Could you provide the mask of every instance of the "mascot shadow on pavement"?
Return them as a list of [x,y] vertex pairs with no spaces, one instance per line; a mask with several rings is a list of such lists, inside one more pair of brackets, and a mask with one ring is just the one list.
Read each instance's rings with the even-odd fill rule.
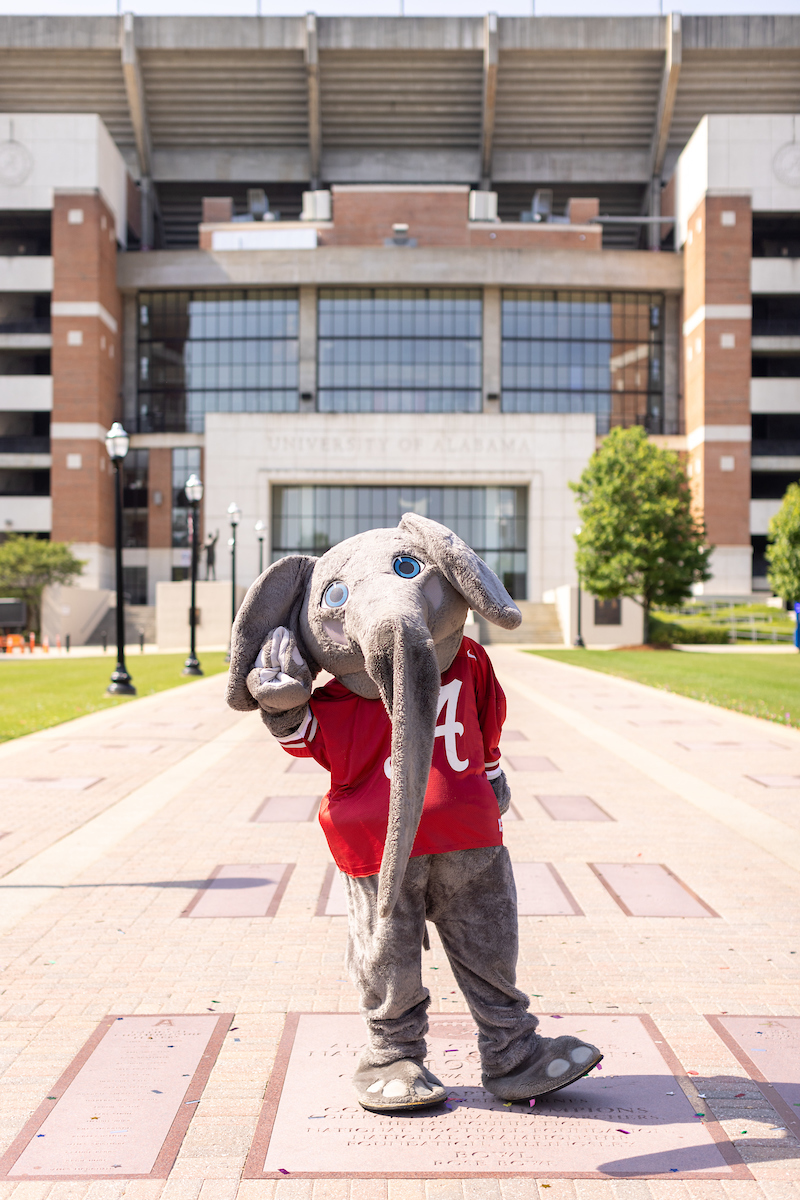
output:
[[[312,757],[331,772],[331,786],[319,817],[349,901],[347,966],[359,994],[369,1042],[352,1080],[361,1106],[382,1113],[433,1106],[446,1098],[444,1086],[425,1066],[428,993],[421,980],[421,949],[427,942],[426,919],[435,924],[456,979],[478,1028],[483,1086],[501,1100],[526,1100],[556,1091],[587,1074],[603,1057],[597,1048],[573,1037],[542,1038],[527,998],[515,985],[518,938],[517,900],[510,859],[502,841],[502,815],[510,804],[510,791],[498,758],[506,702],[483,647],[463,635],[469,608],[502,628],[516,628],[522,616],[498,578],[463,541],[441,524],[407,513],[396,528],[371,530],[341,542],[318,558],[294,554],[277,561],[251,586],[234,624],[227,703],[241,712],[259,707],[266,726],[292,756]],[[312,681],[324,669],[335,679],[312,693]]]

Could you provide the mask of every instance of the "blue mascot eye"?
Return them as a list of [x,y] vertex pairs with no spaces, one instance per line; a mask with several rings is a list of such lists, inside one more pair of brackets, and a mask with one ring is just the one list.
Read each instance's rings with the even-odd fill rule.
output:
[[324,594],[323,601],[329,608],[337,608],[343,605],[347,599],[349,594],[347,586],[343,583],[339,581],[330,584]]
[[403,578],[410,579],[416,577],[422,571],[422,564],[414,558],[409,556],[400,556],[393,561],[393,568],[396,574]]

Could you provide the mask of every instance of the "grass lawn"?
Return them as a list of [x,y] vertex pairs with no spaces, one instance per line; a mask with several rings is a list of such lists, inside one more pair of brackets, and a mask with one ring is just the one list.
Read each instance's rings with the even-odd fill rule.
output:
[[564,650],[531,652],[544,657],[632,680],[666,691],[680,694],[748,714],[800,728],[800,655],[736,654],[669,651],[614,651]]
[[[85,658],[0,662],[0,743],[114,705],[128,703],[133,697],[106,697],[104,693],[115,665],[116,656],[110,653],[102,658]],[[129,655],[127,665],[139,698],[193,681],[181,675],[186,654]],[[212,675],[228,669],[222,652],[201,654],[201,664],[205,675]]]

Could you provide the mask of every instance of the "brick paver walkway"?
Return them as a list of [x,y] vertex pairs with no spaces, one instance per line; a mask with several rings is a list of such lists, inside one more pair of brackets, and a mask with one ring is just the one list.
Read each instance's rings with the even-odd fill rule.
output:
[[[250,821],[267,796],[319,794],[326,777],[296,771],[254,715],[236,716],[223,706],[224,677],[217,676],[0,747],[0,927],[3,943],[0,1151],[8,1146],[103,1018],[110,1014],[235,1012],[237,1031],[226,1038],[168,1180],[0,1182],[0,1200],[100,1200],[235,1200],[521,1200],[548,1186],[550,1200],[682,1200],[762,1197],[800,1200],[800,1147],[702,1014],[800,1015],[800,732],[499,646],[491,652],[510,701],[507,727],[528,737],[503,746],[507,759],[546,756],[556,770],[507,770],[521,820],[506,823],[506,841],[515,862],[552,862],[585,916],[521,917],[520,981],[543,1012],[649,1013],[692,1078],[684,1082],[691,1099],[716,1115],[752,1172],[753,1181],[619,1180],[240,1180],[287,1012],[353,1012],[356,997],[342,967],[346,919],[315,915],[330,856],[317,822],[256,824]],[[220,864],[295,863],[276,915],[270,918],[181,918],[197,889]],[[665,863],[719,918],[632,917],[625,914],[589,863]],[[435,1012],[465,1012],[436,936],[426,961]],[[589,795],[614,821],[552,821],[535,796]],[[735,1093],[714,1080],[741,1080]]]

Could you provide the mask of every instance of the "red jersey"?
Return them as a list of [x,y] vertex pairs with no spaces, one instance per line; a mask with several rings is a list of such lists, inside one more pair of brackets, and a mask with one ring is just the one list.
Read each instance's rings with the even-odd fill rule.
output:
[[[502,823],[490,779],[499,775],[499,740],[506,713],[506,701],[484,648],[465,637],[451,666],[442,676],[431,769],[421,819],[411,853],[411,857],[502,845]],[[366,876],[379,872],[388,822],[390,778],[391,723],[381,700],[363,699],[335,680],[313,693],[305,720],[296,732],[280,740],[286,752],[297,757],[312,757],[331,772],[331,787],[322,804],[319,819],[338,868],[351,876]]]

